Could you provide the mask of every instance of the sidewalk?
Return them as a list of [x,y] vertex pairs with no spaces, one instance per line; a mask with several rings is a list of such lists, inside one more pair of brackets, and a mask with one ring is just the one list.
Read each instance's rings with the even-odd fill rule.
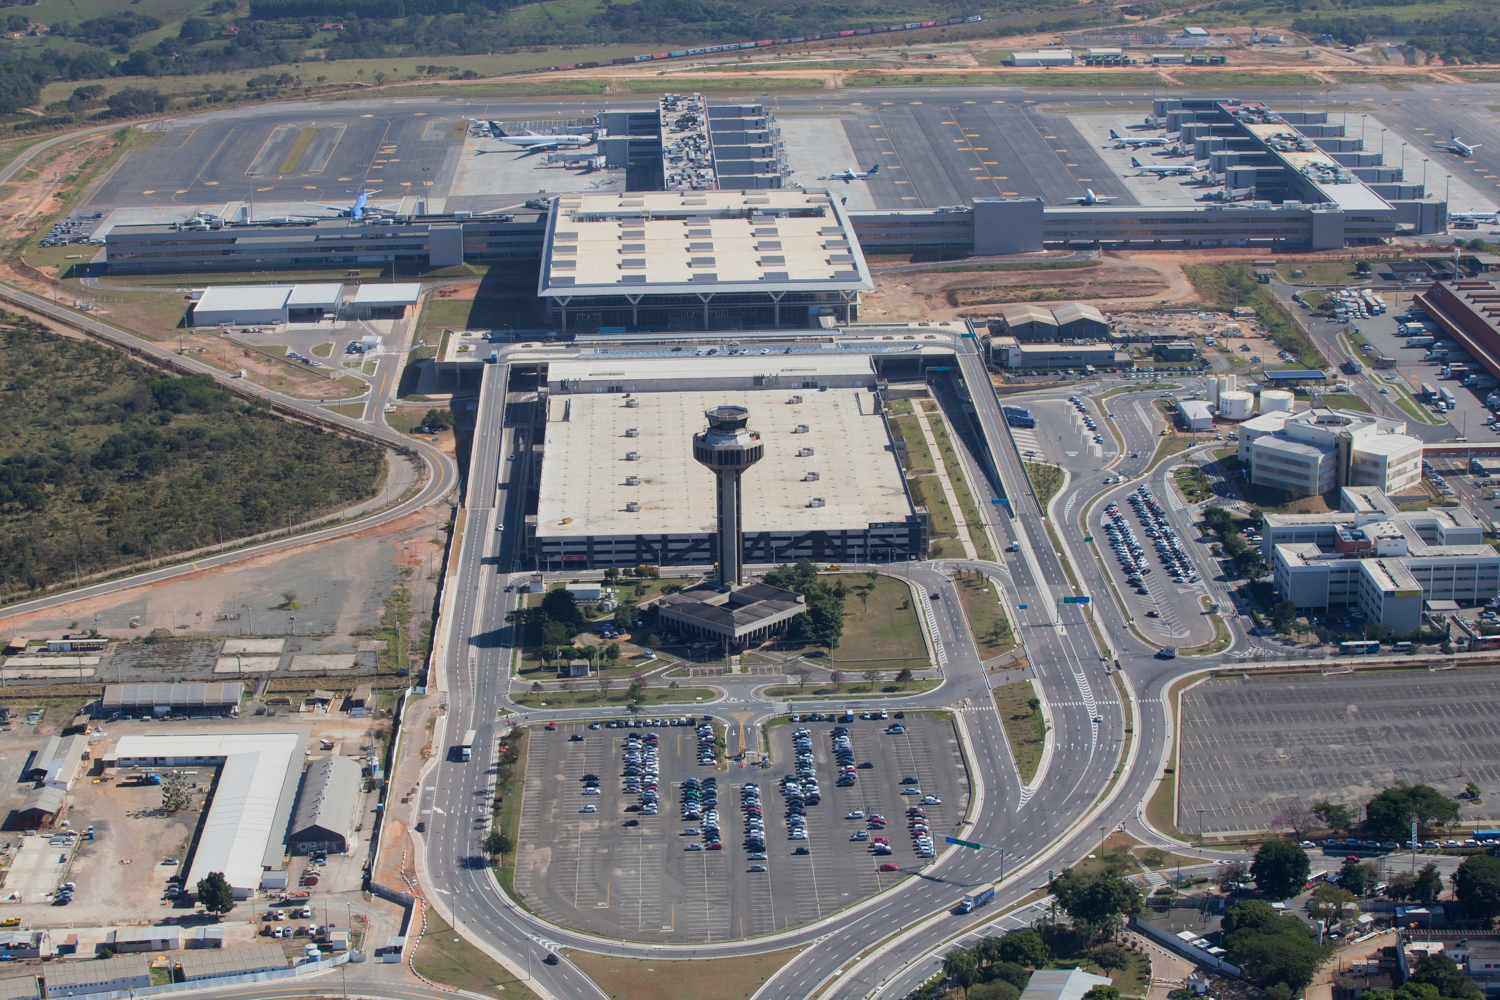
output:
[[934,459],[935,471],[954,520],[958,540],[962,546],[966,558],[972,560],[977,559],[977,553],[972,541],[964,513],[953,488],[945,462],[929,424],[926,411],[920,404],[921,400],[916,400],[913,409],[930,453]]

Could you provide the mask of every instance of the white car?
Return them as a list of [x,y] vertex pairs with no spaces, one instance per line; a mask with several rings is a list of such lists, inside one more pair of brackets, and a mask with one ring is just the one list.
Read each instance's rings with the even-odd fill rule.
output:
[[587,804],[580,809],[580,813],[593,813],[597,812],[597,807],[593,804]]
[[846,819],[852,820],[863,819],[865,815],[863,810],[855,810],[850,812],[846,815]]

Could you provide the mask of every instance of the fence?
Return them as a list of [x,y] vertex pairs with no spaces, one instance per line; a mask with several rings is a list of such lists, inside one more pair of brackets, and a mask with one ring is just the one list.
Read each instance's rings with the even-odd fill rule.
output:
[[135,997],[213,989],[235,985],[288,979],[328,970],[353,960],[355,953],[351,951],[332,958],[302,964],[294,968],[205,979],[188,982],[107,992],[71,993],[72,997],[90,1000],[130,1000]]

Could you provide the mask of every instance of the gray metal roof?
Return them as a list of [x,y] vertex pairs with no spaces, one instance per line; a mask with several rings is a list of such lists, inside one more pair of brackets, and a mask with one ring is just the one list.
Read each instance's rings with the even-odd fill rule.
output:
[[360,795],[361,767],[354,759],[336,755],[330,755],[312,763],[305,772],[288,839],[305,840],[309,834],[319,830],[332,832],[346,839],[352,839],[355,807]]
[[102,700],[105,710],[162,707],[187,709],[238,705],[243,696],[244,683],[238,681],[218,683],[149,684],[127,684],[107,685]]
[[287,968],[287,957],[279,945],[259,945],[239,948],[197,950],[186,952],[177,958],[185,981],[238,975]]

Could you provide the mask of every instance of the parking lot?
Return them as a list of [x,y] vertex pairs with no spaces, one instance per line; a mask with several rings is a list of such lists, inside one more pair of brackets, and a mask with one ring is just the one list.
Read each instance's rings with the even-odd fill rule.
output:
[[[968,781],[952,723],[948,718],[913,714],[902,720],[858,719],[844,724],[856,778],[842,785],[831,720],[769,726],[770,764],[766,769],[730,764],[728,771],[704,762],[694,725],[591,729],[585,722],[534,729],[529,745],[514,884],[529,906],[544,917],[585,931],[663,942],[719,941],[765,934],[819,919],[893,885],[924,863],[906,810],[919,802],[935,845],[955,830],[968,802]],[[794,747],[798,729],[806,729],[801,771]],[[889,840],[889,854],[876,853],[876,837]],[[794,774],[794,792],[782,781]]]
[[1173,523],[1168,508],[1181,502],[1170,487],[1156,490],[1144,483],[1129,491],[1113,496],[1097,513],[1099,527],[1104,531],[1100,550],[1110,567],[1116,587],[1138,625],[1151,638],[1167,646],[1186,645],[1212,638],[1212,626],[1204,620],[1200,597],[1207,593],[1198,563],[1204,561],[1207,554],[1195,551],[1195,539],[1184,537]]
[[1470,669],[1431,673],[1423,671],[1315,675],[1260,679],[1216,678],[1194,687],[1183,695],[1179,775],[1181,783],[1178,826],[1186,832],[1210,834],[1268,830],[1279,813],[1325,800],[1361,808],[1375,793],[1398,782],[1429,785],[1454,798],[1473,780],[1485,794],[1480,806],[1461,799],[1461,823],[1491,822],[1500,815],[1495,797],[1500,782],[1500,670]]

